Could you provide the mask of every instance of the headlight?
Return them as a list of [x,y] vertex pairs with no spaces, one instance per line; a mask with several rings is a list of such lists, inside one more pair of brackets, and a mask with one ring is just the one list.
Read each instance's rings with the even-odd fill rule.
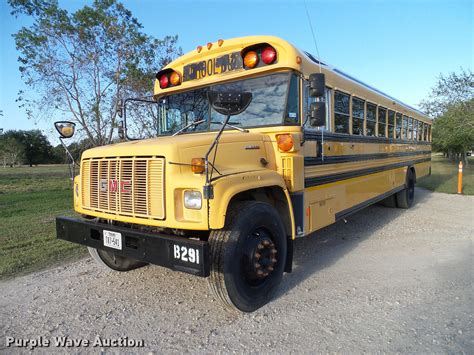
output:
[[188,190],[184,191],[184,206],[189,209],[194,209],[198,210],[201,209],[202,205],[202,196],[200,191],[199,191]]

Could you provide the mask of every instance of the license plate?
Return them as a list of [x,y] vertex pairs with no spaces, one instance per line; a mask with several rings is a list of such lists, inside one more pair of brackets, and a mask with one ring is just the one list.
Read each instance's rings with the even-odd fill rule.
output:
[[122,238],[121,233],[105,230],[103,230],[103,240],[104,246],[120,250],[122,250]]

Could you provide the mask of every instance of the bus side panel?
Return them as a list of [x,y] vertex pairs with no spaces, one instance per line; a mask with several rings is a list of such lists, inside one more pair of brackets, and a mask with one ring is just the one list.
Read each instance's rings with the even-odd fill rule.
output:
[[305,189],[305,234],[310,233],[335,222],[337,215],[342,213],[350,208],[399,188],[405,184],[407,167],[399,168],[354,178],[343,180],[328,184],[313,187]]
[[428,175],[430,174],[431,162],[429,161],[427,162],[419,163],[414,165],[416,176],[417,179]]

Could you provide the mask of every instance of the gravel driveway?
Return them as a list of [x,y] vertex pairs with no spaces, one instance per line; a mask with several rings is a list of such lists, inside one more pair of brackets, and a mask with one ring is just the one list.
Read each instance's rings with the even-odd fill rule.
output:
[[474,197],[433,193],[418,188],[415,207],[407,211],[373,206],[317,233],[309,238],[297,240],[295,244],[295,266],[292,274],[286,274],[276,300],[252,314],[232,314],[227,312],[209,295],[205,280],[155,266],[146,267],[127,273],[103,273],[89,258],[81,261],[0,283],[1,290],[0,301],[0,351],[7,353],[25,351],[25,348],[6,348],[7,336],[25,339],[41,337],[51,340],[58,336],[90,340],[89,346],[67,348],[38,348],[33,352],[101,352],[101,347],[91,346],[98,336],[102,339],[116,339],[126,336],[130,339],[143,340],[144,348],[104,348],[109,351],[126,350],[134,353],[191,352],[293,352],[399,352],[474,353],[474,264],[473,259],[474,219]]

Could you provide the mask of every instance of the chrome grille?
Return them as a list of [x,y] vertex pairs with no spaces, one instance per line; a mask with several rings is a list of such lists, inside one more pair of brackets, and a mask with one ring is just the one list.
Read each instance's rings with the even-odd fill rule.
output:
[[81,170],[82,188],[82,205],[84,209],[133,217],[161,219],[165,219],[164,182],[164,158],[158,157],[129,157],[123,158],[83,159]]

